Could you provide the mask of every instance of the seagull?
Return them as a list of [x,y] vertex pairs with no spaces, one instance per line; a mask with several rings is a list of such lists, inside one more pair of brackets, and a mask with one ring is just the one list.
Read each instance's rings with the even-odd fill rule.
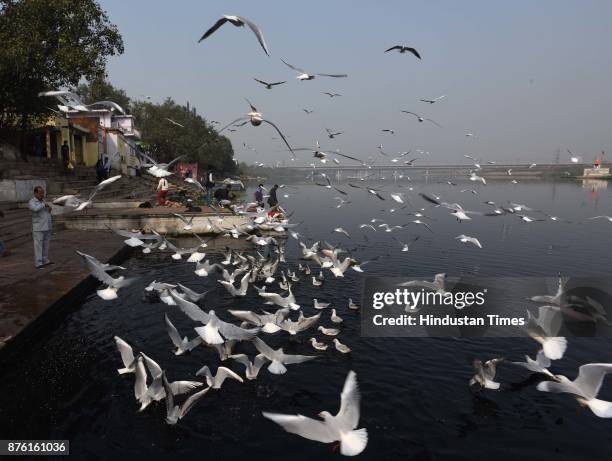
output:
[[404,110],[401,110],[401,112],[414,115],[415,116],[416,116],[419,122],[428,121],[429,121],[439,127],[442,128],[437,122],[433,120],[428,118],[424,118],[417,114],[416,113]]
[[612,218],[611,216],[601,215],[603,216],[598,216],[587,218],[590,219],[607,219],[608,221],[612,222]]
[[185,126],[179,123],[172,119],[166,117],[165,120],[176,126],[180,127],[181,128],[185,128]]
[[97,295],[104,300],[112,300],[118,298],[117,291],[121,288],[129,285],[137,279],[135,278],[126,279],[122,276],[115,278],[111,277],[107,272],[107,269],[96,258],[81,252],[77,251],[77,254],[83,258],[92,276],[105,284],[107,287],[104,289],[96,291]]
[[[330,98],[339,97],[337,96],[342,96],[342,94],[330,92],[323,92],[323,94],[325,94],[329,96]],[[329,135],[331,136],[329,137],[333,139],[333,136]],[[343,133],[339,133],[337,134],[341,134]]]
[[313,299],[314,307],[315,309],[319,310],[327,308],[330,306],[330,303],[321,303],[315,298]]
[[227,22],[229,22],[237,27],[242,27],[246,24],[255,35],[265,53],[269,56],[270,54],[262,33],[258,26],[246,18],[234,15],[225,15],[215,23],[211,28],[206,31],[198,41],[199,44]]
[[415,56],[420,60],[422,58],[416,49],[411,47],[399,45],[395,45],[385,50],[385,54],[386,53],[393,50],[398,50],[398,52],[402,54],[408,52],[412,53]]
[[480,242],[477,238],[468,236],[463,234],[459,235],[460,236],[455,237],[455,239],[459,239],[462,243],[470,243],[479,248],[483,248]]
[[185,298],[190,301],[195,303],[199,301],[203,298],[205,297],[208,292],[208,291],[202,293],[198,293],[181,284],[182,283],[178,283],[177,285],[183,293]]
[[349,298],[348,301],[348,308],[354,310],[359,310],[359,306],[353,302],[352,298]]
[[178,213],[173,213],[173,215],[177,217],[185,224],[183,228],[183,230],[192,230],[194,226],[192,226],[195,215],[188,218]]
[[289,150],[295,158],[294,152],[292,148],[289,144],[286,138],[280,130],[275,124],[268,120],[264,119],[262,113],[258,111],[247,98],[247,102],[251,108],[251,112],[247,113],[245,117],[241,117],[228,124],[216,132],[219,134],[227,128],[239,121],[248,120],[254,126],[259,126],[263,122],[264,122],[272,126],[278,133]]
[[516,215],[523,221],[529,223],[539,221],[545,221],[544,219],[540,219],[532,218],[526,215],[517,214],[519,215]]
[[485,362],[484,364],[479,360],[474,360],[473,364],[476,374],[471,379],[469,384],[471,385],[478,384],[483,388],[495,390],[499,390],[500,386],[500,383],[494,381],[496,373],[496,367],[498,363],[505,360],[502,358],[495,358]]
[[566,377],[561,375],[555,376],[560,382],[545,381],[538,384],[536,388],[540,391],[559,393],[570,393],[575,395],[579,403],[583,406],[588,406],[595,415],[602,418],[612,418],[612,402],[601,400],[596,398],[599,392],[604,379],[607,374],[612,372],[612,364],[606,363],[595,363],[591,364],[586,364],[579,367],[578,376],[573,382]]
[[181,338],[179,333],[166,314],[165,315],[165,320],[168,334],[176,349],[174,352],[175,355],[181,355],[192,350],[203,342],[202,337],[196,336],[191,342],[186,336]]
[[325,128],[326,132],[328,133],[328,137],[331,139],[334,139],[334,137],[338,136],[344,133],[340,132],[335,132],[327,128]]
[[307,109],[303,108],[305,109],[301,109],[307,114],[311,114],[315,111]]
[[328,336],[335,336],[339,334],[340,330],[332,328],[326,328],[322,326],[320,326],[316,329],[319,331]]
[[343,321],[343,319],[337,315],[336,310],[337,309],[332,309],[331,317],[330,318],[333,323],[342,323]]
[[119,351],[124,367],[116,371],[120,374],[135,373],[136,364],[136,360],[134,356],[132,347],[126,342],[118,336],[114,336],[114,338],[117,348]]
[[393,135],[395,134],[395,131],[392,129],[383,129],[380,131],[384,132],[389,133]]
[[482,182],[483,185],[486,185],[486,181],[484,177],[478,176],[475,172],[471,172],[470,175],[469,179],[472,181],[477,181]]
[[283,308],[290,308],[293,310],[297,310],[301,307],[296,303],[296,300],[291,290],[291,286],[289,286],[288,293],[287,297],[282,297],[280,294],[276,293],[258,292],[259,296],[263,297],[268,303],[275,304]]
[[223,321],[218,318],[213,309],[207,313],[194,304],[180,297],[176,291],[170,290],[169,292],[176,304],[188,317],[205,325],[204,327],[199,327],[195,328],[196,332],[202,337],[207,344],[220,344],[224,343],[224,339],[231,340],[248,341],[255,337],[259,332],[261,328],[248,329],[244,329]]
[[322,342],[317,342],[317,340],[313,337],[314,338],[310,338],[309,340],[314,349],[323,351],[328,349],[328,345]]
[[350,238],[350,234],[344,229],[342,227],[338,227],[333,230],[335,232],[344,234],[346,237]]
[[184,155],[179,156],[174,159],[168,163],[158,163],[145,153],[141,152],[139,154],[150,162],[144,165],[148,166],[147,173],[159,178],[168,176],[174,174],[168,170],[170,166],[184,157]]
[[281,329],[288,332],[289,334],[294,335],[309,328],[315,324],[321,317],[321,312],[315,315],[310,317],[304,317],[303,313],[301,310],[297,321],[295,322],[289,319],[283,321],[280,325]]
[[433,99],[420,99],[421,102],[425,102],[428,103],[433,104],[438,101],[446,97],[446,95],[442,95],[438,97]]
[[[407,243],[403,243],[398,241],[402,246],[402,252],[408,252],[411,245],[415,242],[420,239],[420,236],[416,236],[416,237],[411,240],[411,241]],[[397,239],[393,238],[397,241]]]
[[537,354],[535,360],[530,358],[528,355],[525,356],[526,362],[509,362],[515,365],[523,367],[532,372],[537,373],[544,374],[552,378],[556,377],[547,369],[551,366],[551,362],[542,349],[540,349]]
[[555,295],[544,295],[534,296],[530,298],[531,301],[536,302],[557,305],[555,306],[560,306],[562,302],[562,298],[565,292],[565,285],[567,280],[559,274],[558,279],[557,291],[556,291]]
[[248,380],[252,380],[256,379],[261,368],[268,360],[263,354],[259,354],[255,356],[253,362],[250,361],[247,355],[243,354],[235,354],[228,357],[245,366],[245,375]]
[[200,376],[205,375],[207,384],[211,389],[220,389],[224,381],[228,378],[236,380],[243,383],[243,379],[237,374],[233,371],[228,368],[224,367],[218,367],[217,371],[215,376],[213,376],[208,366],[205,366],[196,372],[196,376]]
[[355,456],[361,453],[366,447],[368,440],[367,430],[364,428],[355,430],[359,422],[360,410],[360,396],[355,371],[349,371],[341,395],[341,404],[337,415],[333,416],[325,410],[317,415],[324,420],[316,420],[300,415],[291,415],[263,412],[262,415],[283,427],[286,431],[308,439],[324,443],[340,442],[340,451],[343,456]]
[[255,81],[263,85],[269,90],[273,88],[275,86],[280,85],[286,83],[286,81],[282,81],[278,82],[270,83],[254,78],[253,78]]
[[249,284],[249,279],[251,276],[251,272],[247,272],[242,278],[240,282],[240,286],[238,289],[234,286],[232,282],[223,280],[218,280],[218,282],[222,284],[226,289],[231,296],[236,297],[242,297],[246,296]]
[[166,423],[172,425],[177,424],[178,420],[184,418],[189,411],[197,401],[205,395],[209,391],[209,387],[193,394],[180,406],[174,406],[174,395],[171,387],[167,380],[165,372],[162,375],[162,381],[165,392],[166,404]]
[[312,282],[313,286],[317,287],[322,285],[324,283],[320,281],[318,281],[313,275],[312,280]]
[[281,374],[285,374],[287,370],[285,366],[286,365],[302,363],[317,358],[317,356],[309,356],[285,354],[282,348],[274,350],[259,338],[255,337],[253,340],[253,344],[259,352],[265,356],[271,362],[267,369],[270,373],[279,375]]
[[562,358],[567,348],[567,340],[563,337],[557,336],[561,328],[563,320],[560,307],[556,306],[540,306],[538,309],[538,316],[534,317],[529,310],[527,313],[527,323],[526,330],[529,336],[541,344],[546,357],[552,360],[558,360]]
[[321,76],[339,78],[345,78],[349,76],[346,74],[323,74],[325,73],[309,74],[304,70],[288,63],[281,58],[281,61],[290,68],[298,72],[300,74],[296,78],[303,81],[306,80],[313,80],[317,76]]
[[349,353],[352,351],[349,347],[342,343],[336,338],[332,339],[336,349],[336,350],[344,354]]
[[250,311],[234,310],[227,310],[230,314],[239,319],[245,321],[261,328],[264,333],[275,333],[281,330],[280,324],[286,319],[289,314],[290,310],[289,308],[281,308],[274,313],[270,313],[265,311],[261,315]]
[[414,286],[426,288],[440,294],[444,295],[447,291],[446,292],[445,287],[446,273],[439,273],[434,276],[433,282],[425,281],[421,281],[413,280],[401,283],[397,286],[408,287],[412,287]]
[[77,211],[81,211],[88,207],[92,207],[93,203],[93,199],[95,195],[107,186],[118,180],[123,176],[119,175],[116,175],[100,182],[100,183],[96,185],[86,201],[83,201],[75,195],[66,195],[53,200],[53,204],[61,205],[65,206],[72,207]]

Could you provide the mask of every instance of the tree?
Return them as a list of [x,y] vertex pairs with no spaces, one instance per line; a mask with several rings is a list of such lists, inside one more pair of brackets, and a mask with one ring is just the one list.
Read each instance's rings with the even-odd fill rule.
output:
[[131,100],[125,91],[125,90],[114,87],[104,76],[99,76],[89,82],[78,85],[75,91],[81,98],[85,104],[91,104],[97,101],[101,101],[106,100],[115,102],[124,109],[126,113],[130,113]]
[[202,169],[212,168],[218,171],[234,173],[238,170],[233,158],[233,149],[229,140],[225,137],[221,136],[201,117],[187,107],[179,105],[170,98],[159,104],[155,104],[148,102],[137,102],[132,105],[131,110],[136,119],[136,124],[142,135],[143,148],[155,157],[158,162],[167,162],[181,155],[185,155],[185,161],[197,162]]
[[38,92],[77,85],[81,79],[95,80],[104,75],[107,57],[123,53],[123,41],[116,27],[109,20],[106,14],[95,0],[53,0],[0,0],[0,130],[19,128],[24,131],[35,121],[44,117],[53,101],[38,97]]

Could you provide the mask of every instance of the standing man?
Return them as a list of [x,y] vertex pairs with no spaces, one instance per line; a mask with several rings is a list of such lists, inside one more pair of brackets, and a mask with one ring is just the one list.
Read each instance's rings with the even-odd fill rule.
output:
[[278,204],[277,194],[277,190],[279,186],[276,184],[271,188],[269,196],[268,201],[269,206],[272,208],[276,207]]
[[157,200],[158,206],[162,206],[165,205],[166,201],[166,196],[169,189],[169,184],[165,177],[161,177],[159,181],[157,188]]
[[35,265],[37,269],[53,263],[49,262],[48,255],[49,243],[52,229],[51,206],[44,202],[45,192],[41,186],[34,187],[34,196],[28,203],[29,208],[32,212],[32,230],[34,245],[34,249]]
[[212,170],[208,170],[206,173],[205,183],[204,184],[206,191],[207,199],[207,203],[208,207],[212,207],[212,191],[215,185]]
[[63,145],[61,147],[61,156],[64,168],[66,170],[68,169],[70,148],[69,150],[69,148],[68,141],[64,141]]
[[261,208],[265,207],[263,198],[264,194],[263,184],[259,184],[256,190],[255,189],[254,197],[257,204],[257,207]]

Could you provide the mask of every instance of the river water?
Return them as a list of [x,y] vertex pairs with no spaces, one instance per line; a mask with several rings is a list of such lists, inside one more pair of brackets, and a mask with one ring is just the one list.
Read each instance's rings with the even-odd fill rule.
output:
[[[108,302],[98,298],[94,291],[75,305],[60,326],[39,336],[31,348],[9,363],[0,363],[0,422],[2,439],[70,439],[73,459],[101,460],[116,459],[194,459],[229,460],[238,459],[287,460],[340,459],[331,446],[309,441],[286,432],[261,416],[262,410],[314,416],[323,409],[336,413],[343,383],[349,369],[356,371],[362,394],[360,427],[368,428],[369,443],[360,460],[472,460],[486,457],[501,460],[609,460],[612,452],[612,420],[601,419],[580,408],[571,395],[539,393],[534,387],[539,379],[507,364],[499,367],[498,377],[503,390],[479,392],[469,388],[472,360],[504,356],[513,361],[535,353],[539,346],[529,338],[361,338],[359,312],[346,308],[349,296],[360,303],[364,276],[431,276],[439,272],[495,277],[538,276],[598,276],[611,274],[610,221],[587,219],[597,215],[612,215],[612,188],[570,181],[509,183],[506,179],[478,188],[478,196],[461,190],[475,187],[468,181],[449,186],[445,180],[413,183],[404,180],[367,183],[383,190],[384,201],[345,183],[337,184],[348,196],[309,183],[281,188],[279,197],[306,241],[323,240],[346,247],[358,260],[374,260],[364,266],[364,275],[348,270],[344,279],[334,279],[328,271],[323,287],[314,287],[307,279],[294,284],[294,292],[306,315],[313,315],[312,298],[332,303],[344,319],[339,339],[354,351],[345,356],[331,348],[324,352],[314,351],[307,340],[312,337],[332,343],[318,331],[308,331],[290,339],[285,334],[265,335],[263,339],[274,347],[284,347],[286,352],[320,356],[317,360],[289,367],[286,375],[275,376],[263,369],[256,381],[226,381],[221,390],[208,393],[176,427],[164,424],[165,403],[161,402],[138,414],[133,392],[133,375],[117,375],[121,362],[112,337],[116,334],[160,363],[172,380],[195,379],[195,372],[206,363],[214,370],[220,363],[215,351],[201,347],[184,356],[174,357],[163,319],[166,312],[181,333],[193,337],[194,323],[175,308],[145,297],[143,288],[152,281],[181,282],[197,291],[212,290],[203,304],[229,321],[228,308],[258,310],[264,306],[252,287],[245,298],[231,299],[214,277],[200,278],[193,273],[194,264],[172,260],[168,252],[144,255],[137,250],[125,264],[128,275],[140,277],[134,285],[120,291],[120,299]],[[433,232],[414,224],[390,233],[358,228],[374,218],[401,225],[415,219],[405,213],[428,205],[416,192],[435,194],[447,201],[461,203],[467,210],[490,211],[485,199],[505,205],[511,200],[572,222],[555,222],[532,210],[524,214],[548,220],[526,224],[515,216],[490,217],[475,215],[471,221],[459,223],[444,208],[426,209]],[[571,339],[564,359],[553,363],[552,371],[574,378],[578,365],[591,362],[612,362],[611,339]],[[207,250],[209,260],[218,261],[225,246],[246,250],[251,248],[246,242],[218,240]],[[287,238],[287,267],[296,269],[300,253],[296,240]],[[453,238],[462,233],[479,237],[484,249],[463,245]],[[407,208],[389,199],[389,192],[404,192]],[[408,252],[400,252],[402,242],[421,235]],[[605,383],[600,398],[612,400],[612,383]],[[255,355],[253,346],[241,343],[235,351]],[[228,360],[222,364],[244,375],[243,367]],[[351,238],[331,231],[340,225],[351,234]],[[352,202],[337,209],[335,195]],[[323,311],[322,324],[330,328],[329,311]]]

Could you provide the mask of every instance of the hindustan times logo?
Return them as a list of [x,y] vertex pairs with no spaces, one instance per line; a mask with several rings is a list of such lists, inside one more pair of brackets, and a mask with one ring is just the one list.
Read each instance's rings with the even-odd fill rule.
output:
[[411,310],[415,311],[424,306],[432,305],[443,306],[452,306],[456,309],[460,310],[466,307],[481,306],[485,303],[485,296],[487,289],[481,291],[471,292],[462,292],[464,291],[451,292],[411,291],[405,288],[401,289],[397,288],[394,292],[375,292],[372,296],[372,305],[374,309],[379,310],[386,306],[398,305],[405,306],[406,311]]

